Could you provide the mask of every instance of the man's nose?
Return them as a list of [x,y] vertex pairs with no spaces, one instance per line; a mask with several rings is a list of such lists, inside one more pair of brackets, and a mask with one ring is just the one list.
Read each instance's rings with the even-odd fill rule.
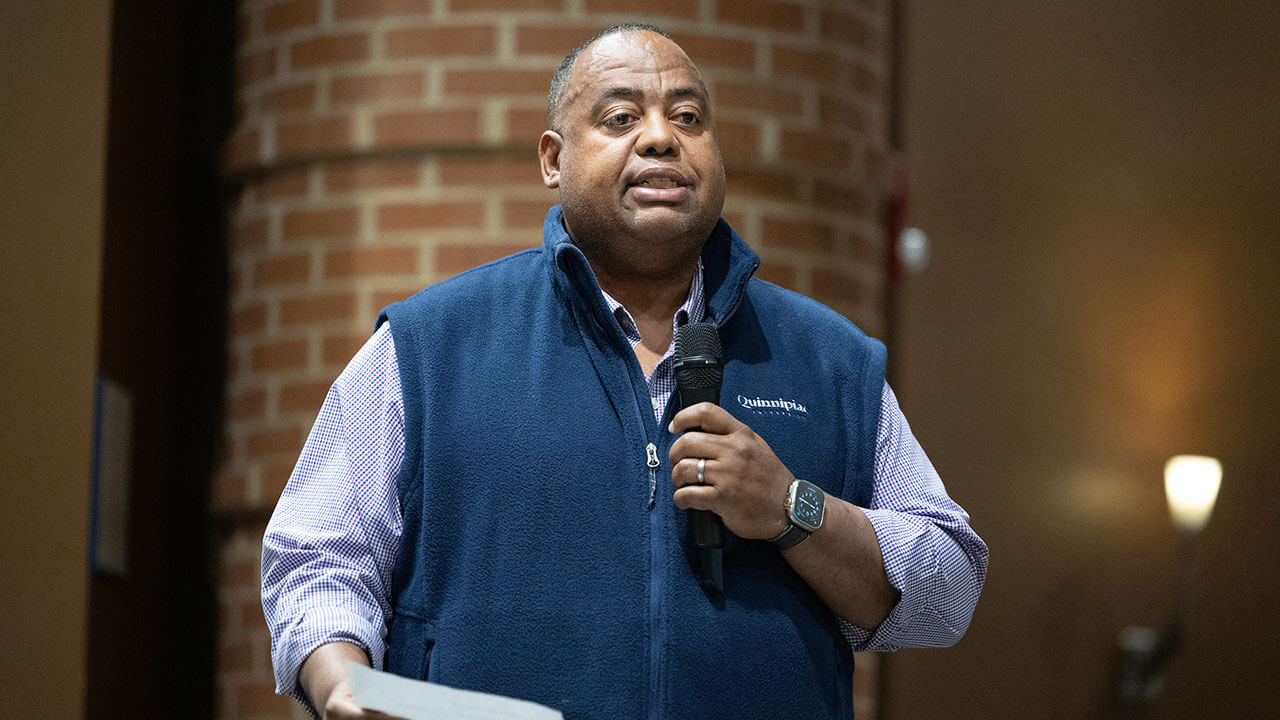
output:
[[644,117],[636,148],[638,153],[644,155],[673,155],[678,153],[679,147],[678,140],[670,121],[661,113],[650,113]]

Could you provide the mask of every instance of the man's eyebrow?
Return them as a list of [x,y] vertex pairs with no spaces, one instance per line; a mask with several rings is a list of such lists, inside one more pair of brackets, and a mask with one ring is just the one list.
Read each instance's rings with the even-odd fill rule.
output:
[[[642,89],[631,87],[611,87],[601,92],[596,102],[597,106],[616,99],[635,100],[642,99],[645,93]],[[707,103],[707,94],[704,89],[696,86],[682,86],[669,89],[666,93],[666,98],[670,100],[691,98],[704,103]]]
[[702,88],[697,86],[688,86],[686,87],[679,87],[673,88],[667,92],[668,99],[684,99],[689,98],[697,100],[705,104],[708,98],[706,91]]
[[644,95],[643,91],[637,88],[619,87],[608,88],[601,92],[596,102],[596,106],[615,99],[625,99],[632,100],[640,98]]

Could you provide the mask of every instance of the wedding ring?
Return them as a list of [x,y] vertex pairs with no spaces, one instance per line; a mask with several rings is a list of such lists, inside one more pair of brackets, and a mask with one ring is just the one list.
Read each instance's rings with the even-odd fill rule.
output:
[[698,484],[705,484],[705,476],[704,478],[706,464],[707,460],[704,458],[699,458],[697,465],[697,478]]

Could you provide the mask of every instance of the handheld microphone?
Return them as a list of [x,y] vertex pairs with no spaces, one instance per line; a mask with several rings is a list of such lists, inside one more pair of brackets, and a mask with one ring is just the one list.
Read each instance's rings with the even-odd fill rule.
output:
[[[703,401],[718,404],[723,377],[720,340],[714,324],[702,322],[682,325],[675,330],[674,368],[681,410]],[[700,568],[700,582],[708,591],[723,592],[723,551],[725,530],[722,519],[711,511],[687,510],[689,533],[699,552]]]

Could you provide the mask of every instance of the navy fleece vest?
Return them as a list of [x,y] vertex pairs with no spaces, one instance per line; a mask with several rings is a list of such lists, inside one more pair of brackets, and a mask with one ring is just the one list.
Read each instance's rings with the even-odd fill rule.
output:
[[[550,209],[544,227],[544,246],[473,269],[386,308],[402,372],[407,452],[397,488],[404,516],[403,541],[394,571],[387,669],[401,675],[537,701],[561,709],[567,718],[850,718],[852,657],[832,614],[768,542],[730,538],[724,554],[726,593],[717,599],[704,594],[690,566],[685,513],[674,508],[667,451],[673,439],[655,420],[641,368],[601,294],[586,259],[563,232],[559,207]],[[703,256],[709,320],[719,324],[726,363],[721,404],[763,437],[793,473],[863,507],[870,498],[875,439],[884,373],[884,348],[825,306],[752,277],[759,259],[722,220],[705,245]],[[662,463],[652,473],[645,460],[649,443]]]

